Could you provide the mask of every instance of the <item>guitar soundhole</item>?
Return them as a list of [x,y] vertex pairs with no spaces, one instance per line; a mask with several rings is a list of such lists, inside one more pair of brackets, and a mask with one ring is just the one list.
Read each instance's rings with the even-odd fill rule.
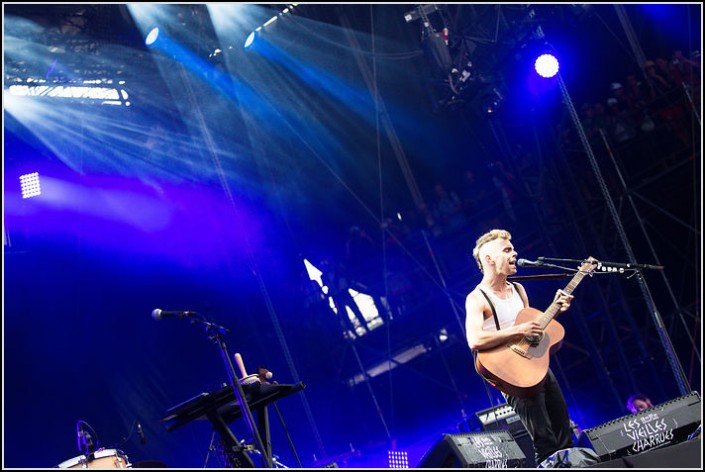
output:
[[540,343],[544,336],[544,332],[539,335],[535,336],[525,336],[526,341],[533,345]]

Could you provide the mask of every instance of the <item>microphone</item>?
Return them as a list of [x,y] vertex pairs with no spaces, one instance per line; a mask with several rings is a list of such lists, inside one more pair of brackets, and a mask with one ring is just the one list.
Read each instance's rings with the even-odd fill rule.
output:
[[140,437],[140,443],[142,444],[146,444],[146,439],[141,423],[138,421],[136,425],[137,432],[139,437]]
[[536,267],[543,266],[543,261],[531,261],[521,258],[516,261],[517,266],[524,267]]
[[192,316],[197,315],[197,313],[192,311],[170,311],[158,309],[152,310],[152,317],[156,320],[160,320],[164,318],[179,318],[179,319]]

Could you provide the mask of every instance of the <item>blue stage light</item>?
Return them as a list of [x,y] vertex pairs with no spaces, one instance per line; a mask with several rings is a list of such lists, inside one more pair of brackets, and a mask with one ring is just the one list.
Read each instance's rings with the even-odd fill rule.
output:
[[256,34],[255,30],[254,32],[253,30],[248,36],[244,44],[244,48],[249,48],[252,44],[254,41]]
[[159,29],[160,28],[156,27],[150,31],[146,37],[145,41],[145,45],[148,46],[152,45],[157,39],[159,35]]
[[537,73],[543,77],[548,78],[554,77],[558,73],[559,67],[558,61],[554,55],[548,54],[543,54],[537,58],[535,62],[535,69]]

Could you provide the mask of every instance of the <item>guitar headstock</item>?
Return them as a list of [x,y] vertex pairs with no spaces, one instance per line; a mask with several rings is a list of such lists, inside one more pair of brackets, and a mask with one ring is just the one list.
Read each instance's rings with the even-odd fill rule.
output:
[[596,268],[599,262],[598,260],[591,256],[589,256],[581,265],[578,270],[587,274],[591,274]]

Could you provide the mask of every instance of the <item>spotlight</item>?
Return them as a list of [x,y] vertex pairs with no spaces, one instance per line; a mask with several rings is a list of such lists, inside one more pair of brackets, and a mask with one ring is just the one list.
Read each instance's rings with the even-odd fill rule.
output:
[[269,26],[275,22],[278,18],[278,16],[273,16],[262,25],[263,28],[265,28]]
[[537,58],[535,62],[535,69],[537,73],[541,76],[545,78],[549,78],[553,77],[557,74],[559,69],[559,65],[558,61],[554,55],[548,54],[543,54]]
[[246,49],[250,47],[254,41],[257,34],[258,30],[255,30],[250,33],[246,39],[245,43],[244,44],[244,48],[246,48]]
[[19,177],[21,188],[22,198],[25,199],[37,196],[41,194],[40,184],[38,171],[33,173],[23,175]]
[[263,24],[255,29],[253,32],[249,34],[244,44],[244,48],[249,48],[252,44],[258,34],[264,29],[269,28],[273,24],[281,17],[293,14],[294,8],[299,4],[295,3],[287,6],[279,13],[273,16]]
[[145,45],[147,46],[151,46],[157,39],[159,35],[159,29],[160,28],[156,27],[150,31],[146,37],[145,41]]

